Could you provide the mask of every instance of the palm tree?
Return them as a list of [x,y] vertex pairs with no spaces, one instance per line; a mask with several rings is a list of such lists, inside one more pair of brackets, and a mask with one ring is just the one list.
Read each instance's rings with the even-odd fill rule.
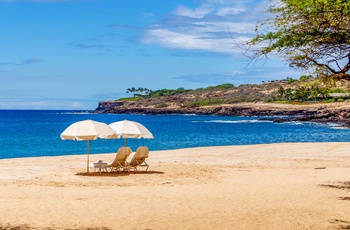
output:
[[318,86],[314,87],[315,86],[311,86],[311,90],[310,97],[311,99],[315,100],[319,97],[320,93],[320,90]]
[[[135,87],[132,87],[131,89],[131,93],[133,93],[137,92],[136,91]],[[135,95],[134,93],[134,98],[135,96]]]
[[292,90],[291,88],[287,88],[285,91],[285,98],[289,100],[290,102],[291,100],[293,95]]
[[129,88],[127,88],[126,92],[129,96],[130,98],[131,89]]
[[142,94],[144,90],[144,89],[140,87],[136,90],[141,94]]
[[151,90],[147,88],[144,89],[146,95],[149,96],[150,96],[151,92]]
[[285,94],[285,90],[281,85],[278,90],[278,93],[281,100],[282,98]]

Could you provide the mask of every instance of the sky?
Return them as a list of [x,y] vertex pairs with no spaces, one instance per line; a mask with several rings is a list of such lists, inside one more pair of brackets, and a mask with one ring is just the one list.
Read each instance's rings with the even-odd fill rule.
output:
[[256,35],[254,29],[257,23],[265,18],[268,0],[0,0],[0,109],[49,109],[92,110],[97,108],[99,101],[113,100],[129,96],[126,92],[128,88],[146,88],[151,90],[184,88],[189,89],[203,88],[226,83],[230,83],[235,85],[260,83],[264,81],[283,79],[289,77],[297,78],[301,75],[276,56],[270,59],[251,62],[244,43]]

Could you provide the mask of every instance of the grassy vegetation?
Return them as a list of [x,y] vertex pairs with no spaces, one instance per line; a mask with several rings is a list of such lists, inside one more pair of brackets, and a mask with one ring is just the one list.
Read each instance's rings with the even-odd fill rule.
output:
[[223,104],[224,102],[225,101],[219,98],[215,98],[213,99],[203,99],[194,101],[190,101],[187,106],[190,107],[196,107],[212,105]]
[[204,91],[205,92],[209,91],[222,90],[227,90],[235,87],[234,86],[233,84],[222,84],[220,85],[214,86],[210,86],[206,88],[199,88],[194,90],[192,89],[186,89],[182,87],[181,87],[177,89],[164,89],[152,91],[151,90],[149,96],[153,98],[165,96],[172,96],[181,94],[185,93],[196,92]]
[[321,79],[315,79],[310,76],[301,76],[299,80],[289,78],[278,81],[273,81],[260,84],[249,84],[241,85],[236,87],[232,84],[223,84],[215,86],[211,86],[204,88],[190,89],[186,89],[182,87],[175,89],[163,89],[154,91],[144,88],[135,89],[135,88],[128,89],[128,93],[135,92],[142,92],[138,94],[135,93],[133,97],[117,99],[117,101],[128,101],[132,103],[130,105],[160,108],[166,108],[170,106],[188,107],[189,108],[214,105],[253,102],[290,103],[311,103],[323,101],[324,103],[335,102],[350,102],[350,96],[341,95],[336,98],[329,97],[329,93],[350,93],[350,88],[346,82],[335,87],[323,83]]
[[182,86],[181,88],[175,89],[160,89],[162,90],[151,91],[149,96],[154,98],[157,97],[167,96],[171,96],[184,93],[187,92],[194,91],[190,89],[184,89]]
[[121,98],[114,101],[138,101],[141,99],[138,97],[129,97],[127,98]]
[[[204,91],[207,91],[226,90],[234,88],[234,85],[232,84],[222,84],[220,85],[214,86],[210,86],[206,88],[202,89],[204,88],[200,88]],[[197,90],[199,90],[198,88]]]

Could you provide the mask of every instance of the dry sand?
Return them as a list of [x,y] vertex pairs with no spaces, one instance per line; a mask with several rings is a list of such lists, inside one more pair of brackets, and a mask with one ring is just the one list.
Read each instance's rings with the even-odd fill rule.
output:
[[[284,143],[274,144],[196,148],[167,151],[151,151],[148,160],[150,167],[148,173],[91,174],[95,176],[78,175],[86,170],[86,155],[0,160],[1,179],[0,190],[0,229],[160,229],[319,229],[350,229],[350,143]],[[115,154],[102,154],[90,156],[91,163],[99,160],[112,161]]]

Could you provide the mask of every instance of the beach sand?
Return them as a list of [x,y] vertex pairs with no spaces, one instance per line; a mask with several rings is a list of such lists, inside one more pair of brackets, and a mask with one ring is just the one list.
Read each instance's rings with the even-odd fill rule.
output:
[[[0,229],[153,229],[279,229],[350,229],[350,143],[283,143],[275,144],[195,148],[166,151],[150,151],[148,162],[150,166],[148,172],[109,174],[92,173],[90,177],[82,175],[86,170],[86,155],[13,159],[0,160],[1,179],[0,186]],[[113,161],[115,154],[95,154],[90,156],[90,163],[100,160]]]

